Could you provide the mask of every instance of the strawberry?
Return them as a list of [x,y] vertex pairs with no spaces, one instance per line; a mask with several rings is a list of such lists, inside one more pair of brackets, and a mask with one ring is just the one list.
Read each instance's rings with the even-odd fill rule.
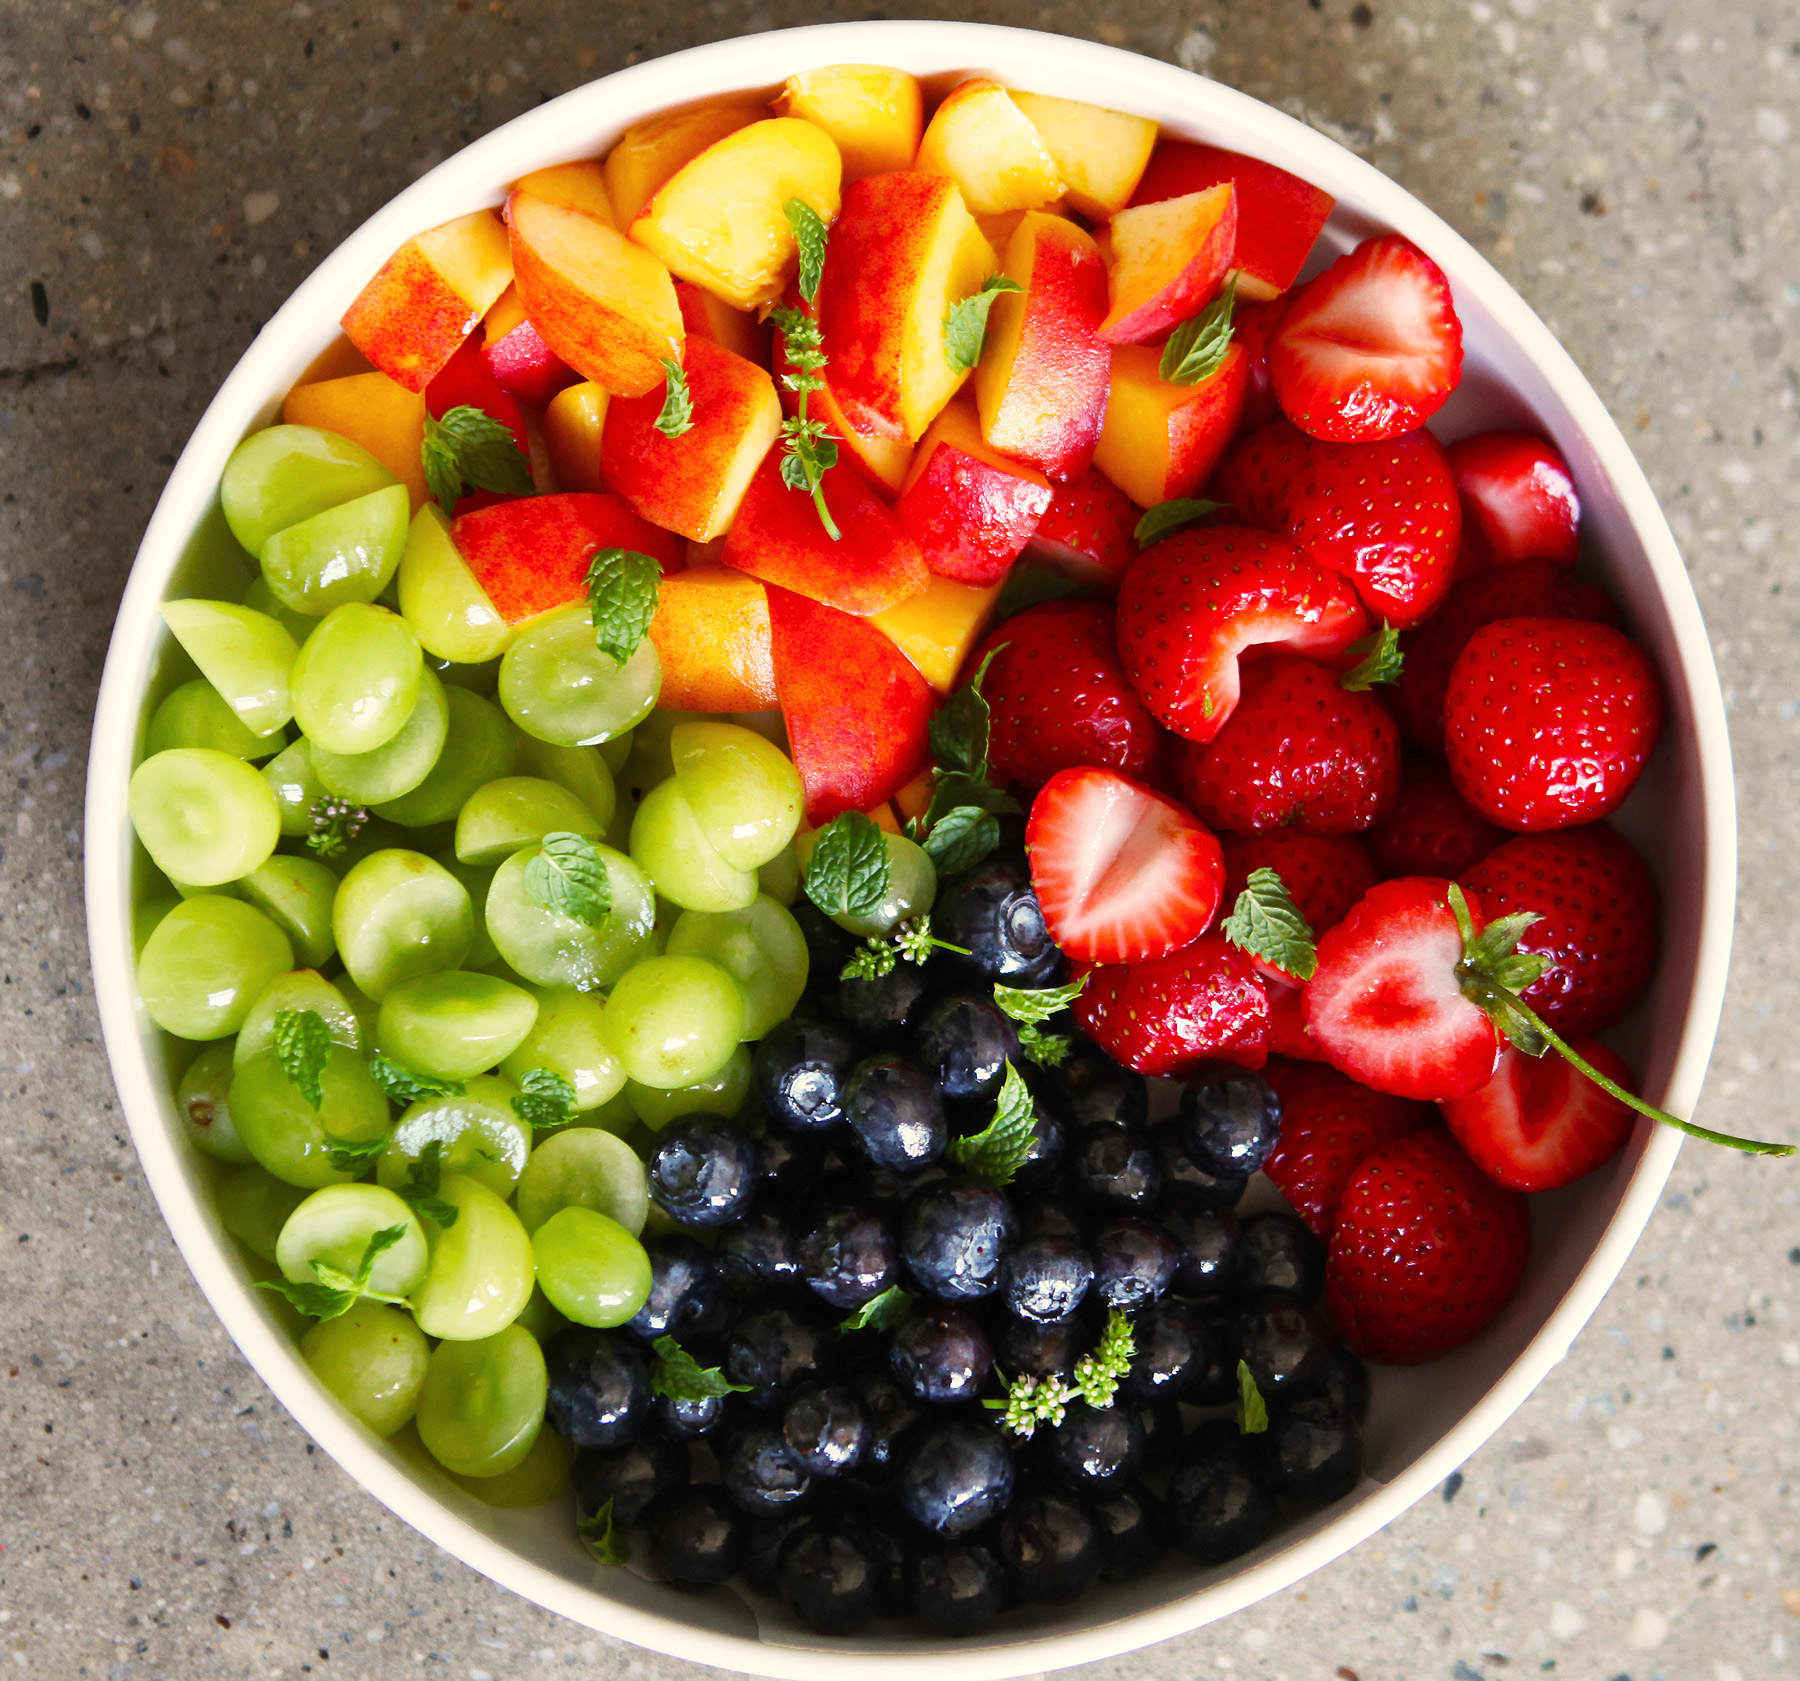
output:
[[1565,567],[1576,564],[1580,505],[1568,465],[1552,445],[1532,433],[1513,431],[1492,431],[1460,440],[1449,447],[1448,459],[1465,518],[1466,539],[1473,560],[1503,565],[1529,559],[1543,559]]
[[1280,876],[1296,908],[1316,935],[1339,922],[1378,878],[1365,846],[1355,836],[1315,834],[1281,829],[1246,835],[1221,836],[1225,869],[1224,904],[1233,905],[1252,869],[1270,868]]
[[1659,894],[1650,870],[1629,843],[1605,825],[1507,839],[1462,878],[1465,888],[1478,894],[1487,913],[1534,912],[1540,917],[1519,939],[1518,950],[1546,955],[1552,966],[1519,996],[1564,1036],[1598,1033],[1617,1022],[1642,996],[1652,978],[1659,947]]
[[1293,294],[1269,347],[1271,377],[1281,409],[1305,432],[1322,439],[1365,442],[1392,438],[1418,427],[1441,406],[1459,380],[1463,360],[1461,324],[1455,312],[1449,282],[1437,265],[1413,244],[1394,234],[1364,241]]
[[1025,550],[1026,557],[1040,559],[1083,584],[1109,593],[1116,590],[1123,574],[1139,552],[1133,534],[1142,510],[1099,471],[1089,466],[1064,483],[1053,485],[1051,501]]
[[1444,702],[1446,758],[1457,789],[1478,812],[1507,828],[1523,831],[1560,829],[1595,820],[1616,809],[1629,793],[1661,734],[1664,708],[1659,680],[1647,656],[1620,631],[1601,624],[1537,617],[1498,619],[1470,637],[1452,668]]
[[1033,886],[1049,933],[1066,955],[1079,963],[1129,964],[1162,957],[1192,943],[1211,924],[1219,905],[1224,873],[1219,842],[1184,810],[1142,784],[1106,769],[1086,767],[1059,770],[1039,791],[1030,809],[1026,837]]
[[1435,1117],[1429,1105],[1374,1091],[1329,1068],[1321,1067],[1279,1083],[1282,1117],[1278,1142],[1262,1169],[1318,1238],[1330,1242],[1342,1194],[1355,1169],[1373,1152],[1396,1139],[1432,1124]]
[[1571,578],[1563,569],[1547,561],[1528,561],[1458,579],[1428,622],[1409,631],[1403,640],[1404,667],[1391,697],[1408,740],[1438,753],[1443,747],[1443,697],[1455,659],[1476,629],[1497,619],[1526,615],[1617,623],[1617,612],[1601,589]]
[[1368,628],[1365,614],[1346,580],[1302,558],[1283,540],[1237,525],[1182,530],[1156,543],[1129,567],[1119,590],[1116,630],[1121,664],[1152,713],[1169,728],[1196,742],[1212,741],[1229,718],[1239,695],[1239,655],[1250,647],[1277,648],[1320,657],[1341,653]]
[[1246,429],[1260,426],[1280,414],[1269,370],[1269,342],[1280,321],[1285,304],[1277,299],[1264,303],[1238,303],[1234,310],[1232,324],[1233,339],[1246,351],[1246,389],[1240,425]]
[[1258,960],[1257,964],[1269,1010],[1268,1047],[1270,1053],[1316,1065],[1322,1063],[1324,1054],[1307,1031],[1305,1023],[1303,985],[1289,978],[1274,966]]
[[1262,659],[1245,672],[1240,700],[1225,725],[1205,747],[1184,740],[1175,744],[1174,767],[1177,782],[1193,810],[1213,828],[1235,832],[1258,831],[1291,825],[1321,835],[1345,834],[1369,828],[1393,798],[1399,783],[1400,747],[1397,725],[1373,694],[1343,689],[1336,674],[1313,660],[1285,654]]
[[[1557,1056],[1534,1058],[1508,1046],[1491,1081],[1477,1091],[1440,1105],[1445,1122],[1474,1163],[1495,1182],[1521,1192],[1547,1191],[1575,1181],[1610,1160],[1623,1146],[1637,1117],[1626,1105]],[[1573,1048],[1620,1085],[1634,1090],[1636,1080],[1622,1058],[1598,1041],[1577,1040]]]
[[1087,971],[1087,983],[1071,1008],[1081,1028],[1114,1060],[1147,1075],[1175,1075],[1211,1060],[1261,1068],[1267,1056],[1268,1004],[1251,958],[1216,933],[1209,933],[1179,951],[1144,963],[1103,966]]
[[1080,765],[1108,767],[1138,778],[1152,777],[1160,767],[1162,732],[1125,677],[1116,652],[1110,603],[1067,600],[1042,603],[1005,621],[974,656],[975,669],[991,653],[982,690],[990,709],[989,764],[995,779],[1029,792],[1065,768]]
[[1222,463],[1216,479],[1217,492],[1244,521],[1280,533],[1305,556],[1351,579],[1371,613],[1403,629],[1430,613],[1451,585],[1462,528],[1462,516],[1445,452],[1429,432],[1413,432],[1376,442],[1328,442],[1309,437],[1287,420],[1277,418],[1241,439]]
[[1461,880],[1467,871],[1507,838],[1504,832],[1477,813],[1457,793],[1446,772],[1434,765],[1403,766],[1400,790],[1384,816],[1368,831],[1368,849],[1384,878],[1423,874]]
[[1487,1179],[1444,1130],[1433,1127],[1412,1132],[1381,1147],[1361,1162],[1343,1190],[1328,1254],[1324,1305],[1350,1347],[1366,1358],[1386,1363],[1413,1364],[1436,1358],[1467,1342],[1490,1323],[1512,1297],[1523,1276],[1530,1254],[1530,1222],[1524,1197]]

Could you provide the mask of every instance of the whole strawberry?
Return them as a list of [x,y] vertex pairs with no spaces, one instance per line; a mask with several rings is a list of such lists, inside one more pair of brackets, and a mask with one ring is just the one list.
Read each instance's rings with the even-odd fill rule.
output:
[[1468,1342],[1494,1320],[1516,1291],[1530,1256],[1530,1226],[1524,1197],[1493,1182],[1475,1166],[1447,1132],[1433,1126],[1391,1141],[1360,1162],[1343,1190],[1328,1255],[1324,1304],[1348,1345],[1369,1360],[1408,1365],[1434,1359]]
[[1315,937],[1340,920],[1378,879],[1368,851],[1356,836],[1313,834],[1288,828],[1246,835],[1235,834],[1221,837],[1226,875],[1222,903],[1228,910],[1243,890],[1250,872],[1258,868],[1274,869]]
[[1458,879],[1507,838],[1506,833],[1480,815],[1457,793],[1446,771],[1429,764],[1404,765],[1400,789],[1384,816],[1368,833],[1366,847],[1383,877],[1426,875]]
[[1026,556],[1046,562],[1082,584],[1110,593],[1116,590],[1123,573],[1138,554],[1134,531],[1142,510],[1098,470],[1088,466],[1064,483],[1053,485],[1051,501],[1025,550]]
[[1291,826],[1314,834],[1337,835],[1365,830],[1380,817],[1399,787],[1399,731],[1380,701],[1367,692],[1343,689],[1337,674],[1312,660],[1281,654],[1261,661],[1245,671],[1241,697],[1232,716],[1207,746],[1178,741],[1173,759],[1176,778],[1191,808],[1212,828],[1242,833]]
[[1468,557],[1477,564],[1506,565],[1529,559],[1544,559],[1561,566],[1573,566],[1577,560],[1580,505],[1569,466],[1554,446],[1532,432],[1491,431],[1462,439],[1449,446],[1448,458],[1463,509]]
[[1267,1057],[1268,1004],[1252,958],[1214,932],[1169,955],[1142,963],[1103,966],[1087,971],[1087,982],[1071,1008],[1080,1026],[1113,1060],[1147,1075],[1175,1075],[1212,1060],[1260,1069]]
[[1445,752],[1456,788],[1477,811],[1504,827],[1525,832],[1566,828],[1603,817],[1624,802],[1655,745],[1663,724],[1662,689],[1648,657],[1620,632],[1606,625],[1538,617],[1501,619],[1475,632],[1456,659],[1445,696]]
[[1127,680],[1115,651],[1111,604],[1097,601],[1056,601],[1035,606],[1003,622],[976,655],[974,666],[992,652],[982,689],[990,710],[989,762],[994,777],[1023,792],[1034,790],[1061,769],[1082,765],[1112,768],[1137,778],[1155,775],[1161,760],[1162,732]]

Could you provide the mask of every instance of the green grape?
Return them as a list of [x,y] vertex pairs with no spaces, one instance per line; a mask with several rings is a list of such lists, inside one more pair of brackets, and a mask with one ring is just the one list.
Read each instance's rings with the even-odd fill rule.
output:
[[593,816],[603,834],[610,825],[617,803],[616,783],[607,756],[615,743],[598,746],[563,746],[546,742],[520,732],[518,751],[520,770],[566,788]]
[[622,976],[609,997],[604,1024],[607,1042],[633,1081],[665,1089],[691,1085],[721,1070],[741,1038],[744,1009],[738,986],[722,968],[696,957],[662,956],[638,964]]
[[441,1343],[431,1355],[415,1418],[419,1436],[432,1456],[451,1473],[467,1477],[498,1476],[521,1464],[530,1452],[543,1425],[547,1395],[547,1369],[538,1342],[520,1326],[507,1326],[492,1334]]
[[393,824],[372,816],[343,847],[325,859],[342,880],[357,864],[379,852],[398,850],[429,851],[438,845],[438,830],[404,832]]
[[567,1206],[552,1215],[531,1234],[539,1284],[552,1304],[574,1323],[599,1328],[613,1328],[632,1318],[646,1301],[652,1281],[650,1261],[640,1241],[608,1216],[583,1206]]
[[486,1505],[500,1509],[523,1509],[541,1506],[566,1495],[575,1459],[575,1449],[553,1430],[541,1430],[525,1457],[511,1469],[488,1477],[468,1477],[450,1473],[452,1481]]
[[405,486],[395,483],[321,512],[281,530],[268,540],[261,554],[261,573],[275,598],[293,611],[318,616],[349,602],[372,602],[381,595],[399,563],[406,539],[411,500]]
[[174,688],[156,707],[147,726],[144,749],[146,757],[171,748],[211,749],[253,762],[276,752],[285,744],[285,726],[263,736],[250,730],[208,681],[197,677]]
[[239,1031],[255,999],[275,976],[294,967],[291,945],[273,921],[252,906],[222,895],[206,894],[186,899],[171,910],[150,934],[137,963],[137,988],[146,1010],[159,1027],[181,1038],[204,1041],[225,1038]]
[[746,1046],[740,1043],[719,1071],[707,1079],[677,1088],[665,1089],[629,1082],[625,1089],[635,1116],[654,1133],[686,1115],[705,1113],[729,1117],[739,1114],[748,1096],[752,1078],[752,1058]]
[[503,620],[451,541],[448,521],[439,509],[428,504],[413,517],[396,579],[399,608],[424,649],[435,658],[476,666],[499,657],[513,637],[512,627]]
[[[402,826],[417,827],[453,821],[471,794],[489,781],[509,775],[515,761],[517,734],[497,705],[461,687],[442,687],[448,715],[444,747],[426,776],[408,792],[373,807],[378,815]],[[428,670],[426,687],[439,679]]]
[[279,1180],[257,1165],[247,1165],[223,1176],[214,1189],[214,1200],[223,1229],[260,1260],[274,1264],[279,1233],[294,1210],[306,1198],[307,1191]]
[[232,602],[189,599],[164,602],[161,611],[165,624],[202,673],[246,727],[259,735],[281,730],[294,715],[291,683],[299,646],[287,629],[271,616]]
[[311,817],[313,806],[327,792],[313,770],[311,744],[302,737],[293,741],[261,767],[261,773],[275,799],[282,836],[293,838],[305,837],[313,832]]
[[455,850],[459,859],[468,864],[495,867],[522,848],[535,845],[547,834],[564,830],[598,839],[605,827],[575,795],[557,783],[530,776],[508,776],[487,783],[470,794],[457,818]]
[[792,839],[804,811],[804,794],[798,773],[789,757],[764,737],[741,725],[717,722],[690,722],[677,726],[671,736],[673,774],[707,841],[729,866],[752,871],[776,856]]
[[[434,854],[434,860],[461,884],[468,895],[472,909],[471,939],[469,950],[460,967],[494,973],[494,966],[501,960],[487,927],[485,908],[495,869],[467,865],[458,860],[452,848],[446,848]],[[509,971],[503,978],[513,978]]]
[[368,752],[344,755],[332,753],[315,742],[312,756],[314,772],[328,791],[366,806],[406,796],[426,780],[446,746],[449,715],[446,690],[434,672],[421,670],[417,699],[407,720],[392,738]]
[[399,734],[414,709],[422,686],[424,667],[420,646],[403,619],[383,607],[353,602],[329,612],[303,644],[293,666],[292,693],[295,718],[316,749],[346,755],[368,753]]
[[448,1229],[432,1223],[429,1228],[430,1259],[424,1280],[412,1294],[415,1318],[426,1335],[461,1342],[490,1337],[510,1325],[528,1302],[535,1280],[530,1240],[518,1217],[498,1194],[470,1176],[452,1174],[442,1177],[437,1195],[458,1210],[457,1220]]
[[413,1168],[433,1142],[439,1146],[440,1170],[472,1177],[501,1197],[510,1196],[526,1163],[531,1146],[529,1129],[511,1107],[518,1088],[508,1082],[488,1075],[469,1078],[462,1093],[425,1097],[406,1108],[376,1166],[376,1182],[396,1191],[405,1188]]
[[321,1281],[314,1262],[354,1278],[369,1241],[377,1232],[396,1226],[404,1228],[401,1239],[375,1256],[366,1287],[381,1295],[405,1295],[423,1279],[427,1261],[427,1242],[420,1222],[399,1195],[376,1184],[339,1184],[314,1191],[300,1203],[283,1226],[276,1245],[276,1263],[287,1280],[296,1283]]
[[599,998],[564,986],[535,988],[538,1014],[530,1032],[501,1064],[501,1072],[516,1083],[531,1069],[546,1068],[563,1078],[575,1093],[575,1108],[579,1113],[596,1109],[624,1088],[625,1072],[606,1045],[601,1028],[605,1006]]
[[502,658],[497,695],[507,713],[524,732],[554,744],[571,745],[600,743],[631,728],[652,711],[661,682],[661,667],[654,645],[647,637],[622,665],[597,648],[588,607],[573,604],[538,617],[518,631]]
[[609,880],[610,911],[598,929],[536,904],[526,886],[527,867],[538,849],[524,849],[506,860],[495,873],[486,902],[487,928],[501,956],[519,975],[536,984],[572,986],[584,991],[612,984],[637,957],[650,937],[655,909],[650,884],[630,859],[608,847],[597,848]]
[[497,658],[476,664],[470,664],[428,659],[428,663],[448,687],[458,687],[483,699],[494,700],[497,692],[499,662]]
[[129,807],[134,827],[155,864],[174,880],[194,887],[209,887],[239,880],[268,858],[280,837],[280,816],[274,797],[260,773],[241,758],[212,749],[182,748],[161,751],[139,764],[129,784]]
[[622,790],[616,801],[611,820],[604,834],[605,843],[616,851],[629,854],[631,826],[635,819],[637,804],[636,799]]
[[189,1140],[204,1153],[229,1164],[248,1164],[253,1158],[239,1137],[231,1116],[229,1097],[233,1068],[233,1042],[219,1041],[205,1046],[186,1070],[176,1088],[176,1107]]
[[536,1142],[519,1178],[514,1202],[526,1231],[534,1232],[562,1208],[581,1207],[600,1212],[633,1235],[642,1229],[649,1205],[647,1179],[643,1163],[630,1146],[614,1134],[589,1125],[560,1130]]
[[175,892],[139,899],[134,903],[132,912],[134,954],[140,956],[151,934],[160,921],[185,897]]
[[404,849],[383,849],[359,860],[342,878],[334,904],[333,924],[340,955],[354,983],[378,1002],[398,983],[419,975],[461,967],[470,949],[474,919],[467,892],[456,878],[424,854]]
[[684,908],[707,911],[727,911],[746,907],[756,898],[756,873],[727,864],[707,841],[678,783],[672,778],[649,790],[639,805],[631,826],[630,847],[631,857],[649,875],[659,893]]
[[543,1345],[559,1332],[567,1327],[569,1322],[549,1301],[540,1287],[535,1287],[528,1303],[515,1322],[528,1331]]
[[[616,1094],[582,1117],[582,1125],[606,1131],[622,1138],[638,1130],[639,1126],[635,1112],[631,1105],[627,1086],[623,1083]],[[620,1078],[624,1082],[623,1068],[619,1068]]]
[[278,600],[259,571],[246,588],[244,595],[244,605],[273,618],[285,628],[298,644],[310,633],[316,622],[312,616],[293,611]]
[[339,883],[336,874],[316,857],[276,854],[235,884],[236,891],[247,901],[265,912],[289,938],[303,965],[321,967],[336,953],[336,943],[332,925],[333,904]]
[[407,1313],[395,1307],[365,1300],[356,1302],[343,1315],[314,1323],[300,1338],[301,1355],[325,1387],[357,1420],[380,1436],[391,1436],[411,1421],[427,1372],[430,1350],[427,1339]]
[[792,843],[759,868],[757,874],[760,893],[785,906],[792,906],[801,894],[801,876],[798,856]]
[[670,931],[666,948],[669,955],[701,957],[716,964],[736,980],[744,1002],[743,1037],[747,1040],[761,1039],[774,1025],[792,1014],[807,984],[809,963],[808,948],[798,922],[783,904],[760,894],[746,909],[726,912],[684,911]]
[[418,976],[393,986],[381,1000],[377,1032],[378,1050],[411,1069],[451,1081],[464,1081],[499,1064],[530,1032],[538,1009],[533,994],[498,977],[453,969]]
[[238,1066],[273,1046],[275,1017],[285,1011],[312,1011],[321,1017],[333,1042],[356,1052],[367,1043],[355,1013],[341,989],[308,967],[277,975],[255,998],[233,1045],[233,1065]]
[[311,1189],[348,1183],[362,1176],[362,1161],[343,1168],[333,1165],[329,1152],[333,1145],[366,1146],[386,1137],[390,1118],[388,1101],[357,1052],[333,1042],[321,1074],[322,1104],[316,1111],[271,1051],[258,1052],[237,1066],[229,1097],[239,1135],[258,1164],[283,1182]]
[[232,452],[220,480],[220,498],[227,523],[240,544],[258,559],[271,536],[324,510],[395,483],[394,475],[369,452],[340,435],[302,426],[276,425],[251,434]]
[[[621,777],[630,758],[636,734],[636,729],[622,733],[598,745],[596,749],[611,776],[615,781]],[[581,795],[583,790],[575,787],[574,791]]]
[[379,1006],[346,975],[340,975],[332,983],[354,1016],[357,1036],[356,1043],[359,1047],[373,1045]]

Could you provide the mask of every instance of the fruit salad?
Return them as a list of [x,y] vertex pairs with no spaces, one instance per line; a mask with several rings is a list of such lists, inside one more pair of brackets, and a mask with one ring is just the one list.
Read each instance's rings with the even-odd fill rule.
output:
[[1605,1036],[1641,999],[1657,966],[1657,881],[1610,817],[1629,796],[1665,725],[1660,677],[1581,564],[1579,491],[1554,445],[1525,431],[1443,441],[1428,427],[1462,371],[1456,298],[1429,255],[1391,234],[1315,259],[1332,197],[1267,162],[1169,135],[1144,118],[970,78],[932,98],[904,71],[846,64],[632,126],[604,157],[534,170],[491,206],[411,236],[349,304],[342,333],[223,469],[219,504],[242,556],[241,589],[163,605],[173,645],[128,795],[146,861],[136,923],[142,1009],[172,1039],[176,1114],[211,1168],[216,1211],[323,1386],[362,1424],[480,1501],[540,1508],[601,1563],[695,1589],[736,1581],[832,1636],[896,1616],[956,1637],[1173,1559],[1223,1564],[1361,1481],[1370,1363],[1427,1363],[1483,1333],[1531,1265],[1530,1197],[1600,1168],[1642,1120],[1757,1151],[1653,1108]]

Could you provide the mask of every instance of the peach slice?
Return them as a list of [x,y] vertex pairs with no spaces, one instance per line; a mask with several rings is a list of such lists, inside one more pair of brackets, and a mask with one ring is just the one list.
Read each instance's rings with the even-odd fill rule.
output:
[[1010,96],[1034,127],[1064,184],[1069,206],[1091,219],[1105,220],[1126,206],[1145,171],[1159,132],[1156,121],[1077,101],[1019,91]]
[[981,587],[1001,581],[1031,536],[1051,500],[1051,487],[1044,475],[1024,463],[1008,459],[984,443],[972,404],[959,401],[946,408],[921,441],[904,490],[893,508],[897,521],[918,545],[932,573]]
[[652,254],[594,216],[517,193],[509,201],[507,212],[520,301],[548,347],[583,377],[618,395],[640,396],[664,380],[663,360],[680,358],[685,334],[670,275]]
[[1160,339],[1211,302],[1234,258],[1239,211],[1234,188],[1227,182],[1206,190],[1121,211],[1109,224],[1109,312],[1099,329],[1100,337],[1118,345]]
[[584,160],[540,168],[528,173],[513,184],[513,191],[596,216],[616,228],[619,224],[607,184],[603,164],[596,160]]
[[629,127],[607,155],[603,168],[616,224],[627,229],[655,193],[679,168],[720,139],[767,116],[766,107],[751,103],[707,104],[681,111],[659,113]]
[[767,592],[760,581],[730,567],[694,566],[663,579],[649,634],[658,651],[662,668],[661,706],[685,711],[732,712],[764,710],[776,705]]
[[309,364],[296,383],[300,385],[314,384],[371,371],[372,363],[346,336],[340,334]]
[[995,214],[1011,210],[1036,208],[1056,201],[1063,193],[1063,180],[1034,125],[999,83],[979,76],[960,83],[944,98],[923,134],[913,168],[924,174],[949,177],[957,184],[969,209],[977,214]]
[[414,512],[428,497],[421,456],[426,410],[424,394],[410,391],[384,373],[370,372],[350,374],[296,386],[284,399],[282,417],[285,423],[309,426],[343,436],[362,446],[406,485]]
[[557,392],[580,377],[547,346],[535,326],[527,316],[515,286],[510,286],[484,318],[482,355],[498,385],[516,400],[536,409],[545,409]]
[[566,491],[595,492],[605,488],[600,468],[603,425],[609,402],[608,393],[589,381],[565,388],[552,399],[544,414],[543,434],[551,471],[559,488]]
[[1001,583],[979,586],[936,575],[922,593],[870,617],[869,621],[887,636],[937,692],[947,694],[955,686],[959,672],[985,630],[1002,587]]
[[842,64],[791,74],[774,103],[781,114],[811,121],[829,135],[840,150],[845,183],[867,175],[909,168],[919,147],[923,122],[922,95],[919,82],[910,73],[876,65]]
[[677,280],[675,289],[683,321],[690,338],[704,338],[763,368],[769,367],[770,332],[751,312],[738,309],[689,281]]
[[797,197],[830,224],[840,206],[841,164],[836,147],[823,130],[795,118],[769,118],[733,132],[696,155],[657,190],[630,226],[631,237],[661,258],[671,273],[701,286],[738,308],[752,309],[777,299],[796,261],[795,237],[783,207]]
[[1198,493],[1239,426],[1247,388],[1248,360],[1242,346],[1233,342],[1216,372],[1196,385],[1184,386],[1163,381],[1159,372],[1160,350],[1154,346],[1122,345],[1114,350],[1109,402],[1094,465],[1141,507]]

